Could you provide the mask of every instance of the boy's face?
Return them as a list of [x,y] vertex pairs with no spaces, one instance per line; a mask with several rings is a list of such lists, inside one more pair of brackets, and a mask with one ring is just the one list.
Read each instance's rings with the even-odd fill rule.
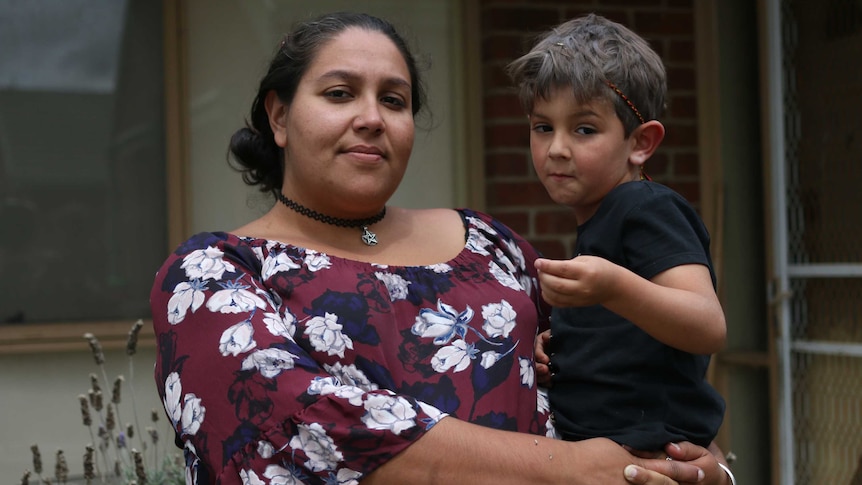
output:
[[607,193],[616,186],[639,178],[639,165],[629,160],[636,143],[634,135],[625,139],[623,126],[610,103],[599,99],[584,103],[577,102],[570,88],[555,88],[547,99],[537,98],[529,118],[531,131],[530,142],[533,163],[538,176],[553,200],[574,209],[578,224],[582,224],[592,216]]

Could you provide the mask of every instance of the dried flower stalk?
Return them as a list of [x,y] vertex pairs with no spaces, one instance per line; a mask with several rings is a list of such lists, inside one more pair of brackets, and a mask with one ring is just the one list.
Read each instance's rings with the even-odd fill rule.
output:
[[89,427],[92,423],[92,417],[90,413],[89,402],[87,397],[83,395],[78,396],[83,425]]
[[33,466],[35,473],[40,475],[42,473],[43,467],[41,456],[38,446],[34,444],[31,446],[31,450],[33,458]]
[[55,477],[58,483],[66,483],[68,480],[68,473],[69,471],[64,454],[62,450],[58,450],[56,454]]
[[124,381],[124,377],[120,374],[115,380],[113,385],[111,402],[118,405],[121,401],[121,387]]
[[147,479],[142,456],[140,452],[134,449],[133,448],[132,453],[134,459],[135,469],[135,474],[138,480],[138,483],[142,484],[142,485],[147,483]]
[[100,343],[96,337],[91,333],[85,333],[83,337],[87,340],[89,344],[95,361],[97,365],[102,365],[105,361],[104,354]]
[[126,353],[130,356],[134,355],[136,351],[138,339],[138,335],[140,331],[143,326],[143,321],[140,319],[135,322],[133,326],[130,330],[128,334],[128,338],[126,348]]

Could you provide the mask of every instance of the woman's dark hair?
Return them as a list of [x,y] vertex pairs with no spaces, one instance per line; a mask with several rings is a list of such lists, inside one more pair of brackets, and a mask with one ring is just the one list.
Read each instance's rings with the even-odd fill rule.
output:
[[270,62],[266,75],[261,79],[256,96],[252,104],[250,118],[246,120],[246,126],[236,131],[231,138],[229,146],[229,159],[233,168],[242,173],[243,180],[246,184],[259,186],[260,191],[277,193],[281,189],[283,181],[283,150],[275,143],[265,106],[266,95],[273,89],[283,103],[290,103],[295,95],[299,82],[321,48],[339,34],[350,28],[359,28],[384,34],[391,40],[401,53],[407,65],[412,88],[411,96],[412,110],[414,117],[423,109],[426,95],[419,73],[416,61],[407,44],[391,23],[380,18],[362,13],[339,12],[324,15],[299,24],[293,31],[285,36]]

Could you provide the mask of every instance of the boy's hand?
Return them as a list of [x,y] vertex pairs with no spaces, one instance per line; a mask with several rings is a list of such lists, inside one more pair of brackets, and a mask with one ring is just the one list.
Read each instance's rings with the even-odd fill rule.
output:
[[555,307],[589,306],[603,303],[613,295],[619,266],[601,257],[581,255],[569,260],[560,260],[538,259],[535,264],[543,296],[546,302]]
[[534,347],[534,352],[536,379],[538,384],[545,387],[550,387],[551,383],[551,374],[549,366],[550,360],[545,350],[549,346],[551,337],[550,330],[546,330],[536,336]]

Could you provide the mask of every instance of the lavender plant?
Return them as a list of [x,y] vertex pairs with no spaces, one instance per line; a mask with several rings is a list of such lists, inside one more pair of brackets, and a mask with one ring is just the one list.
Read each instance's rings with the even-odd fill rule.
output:
[[[82,422],[89,432],[90,442],[86,444],[83,456],[84,484],[137,485],[154,484],[165,485],[186,483],[180,454],[159,453],[158,447],[159,437],[155,424],[159,421],[160,411],[155,409],[151,410],[150,421],[154,424],[141,433],[133,385],[129,386],[133,423],[126,423],[121,427],[120,407],[125,379],[122,375],[117,376],[113,382],[109,381],[105,367],[105,356],[99,341],[93,334],[87,333],[83,336],[88,343],[100,374],[94,373],[89,374],[90,387],[85,394],[77,396]],[[34,469],[25,471],[20,483],[24,485],[30,485],[30,480],[35,478],[34,485],[66,484],[69,479],[69,470],[63,450],[56,451],[54,477],[44,476],[42,457],[38,445],[33,444],[31,448]],[[137,320],[129,332],[126,349],[130,382],[134,381],[134,356],[137,350],[138,334],[143,326],[143,320]],[[103,384],[105,389],[111,389],[110,399],[107,403],[103,394]],[[137,448],[131,442],[137,436]]]

